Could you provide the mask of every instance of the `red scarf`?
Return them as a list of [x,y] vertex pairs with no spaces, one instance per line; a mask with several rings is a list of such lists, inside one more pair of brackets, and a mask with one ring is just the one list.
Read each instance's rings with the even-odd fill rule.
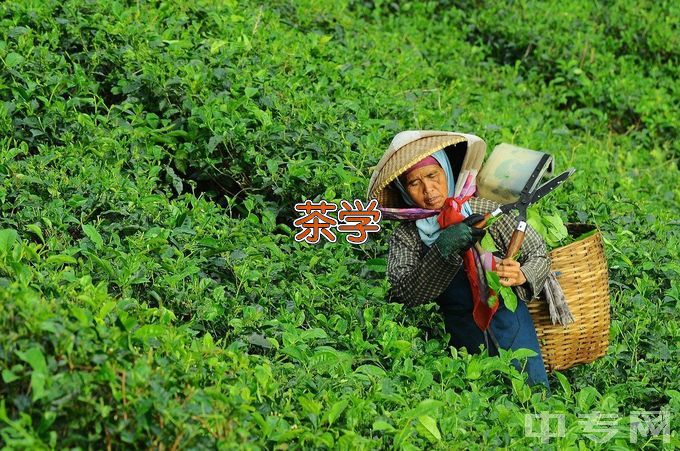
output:
[[[481,263],[479,256],[472,247],[462,254],[463,260],[463,265],[470,284],[473,301],[473,318],[477,326],[484,332],[488,328],[492,318],[500,303],[498,299],[493,307],[488,307],[488,298],[497,294],[486,285],[486,282],[484,269]],[[469,200],[472,196],[457,199],[452,197],[447,198],[441,211],[437,219],[440,226],[443,229],[449,226],[463,221],[465,218],[461,212],[463,204]]]

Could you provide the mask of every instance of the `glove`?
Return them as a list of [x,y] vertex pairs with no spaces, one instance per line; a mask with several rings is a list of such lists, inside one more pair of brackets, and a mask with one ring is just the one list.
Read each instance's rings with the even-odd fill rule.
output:
[[[480,214],[472,214],[463,220],[462,222],[466,224],[471,227],[472,227],[476,224],[484,220],[485,216]],[[481,239],[483,237],[484,233],[482,233],[479,238]],[[480,229],[478,230],[482,230],[484,229]]]
[[484,220],[485,216],[480,214],[473,214],[462,221],[470,227],[470,232],[474,241],[471,246],[475,243],[480,241],[484,236],[486,234],[486,230],[483,228],[478,228],[474,226],[476,224]]
[[442,230],[435,243],[443,256],[447,257],[453,254],[459,254],[467,250],[471,247],[485,235],[485,230],[469,226],[478,222],[484,219],[484,215],[471,215],[462,222],[452,225]]

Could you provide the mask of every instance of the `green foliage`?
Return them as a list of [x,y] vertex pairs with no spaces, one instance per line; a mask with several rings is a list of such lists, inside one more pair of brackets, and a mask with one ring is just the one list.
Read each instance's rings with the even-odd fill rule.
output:
[[[160,1],[156,2],[20,0],[0,4],[0,444],[17,449],[68,448],[430,448],[454,449],[546,446],[523,431],[525,413],[564,412],[567,434],[549,445],[561,448],[592,448],[578,416],[596,411],[624,416],[634,410],[680,409],[677,361],[679,266],[677,97],[678,61],[677,4],[672,2],[406,2],[363,1],[317,2]],[[372,169],[396,131],[421,128],[458,130],[480,135],[492,146],[502,141],[551,152],[560,166],[580,169],[551,199],[566,221],[592,223],[603,232],[611,277],[612,319],[610,352],[597,362],[554,375],[551,399],[533,392],[511,363],[521,352],[491,358],[447,349],[443,325],[433,304],[410,310],[386,301],[385,258],[390,227],[362,247],[342,241],[311,246],[294,242],[293,203],[305,199],[363,199]],[[625,448],[630,443],[618,437],[609,444]],[[657,436],[645,446],[663,446]]]
[[498,251],[498,250],[492,237],[490,234],[485,234],[481,240],[480,239],[480,244],[482,248],[483,249],[487,252],[494,252]]
[[555,248],[565,244],[565,240],[569,237],[568,231],[562,219],[558,214],[541,214],[534,208],[527,208],[527,222],[544,240],[549,248]]
[[[486,271],[486,279],[490,289],[499,295],[508,309],[513,312],[516,311],[518,299],[511,287],[501,285],[499,275],[493,271]],[[492,296],[488,302],[490,307],[494,306],[498,300],[496,296]]]

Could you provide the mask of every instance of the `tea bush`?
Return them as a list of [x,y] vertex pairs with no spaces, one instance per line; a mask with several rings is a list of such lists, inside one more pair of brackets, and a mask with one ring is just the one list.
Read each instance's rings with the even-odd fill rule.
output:
[[[338,1],[209,2],[24,1],[0,3],[0,443],[7,448],[341,448],[469,448],[506,447],[601,448],[633,446],[624,420],[631,412],[680,409],[677,356],[680,265],[678,261],[678,59],[677,6],[674,2],[538,2],[432,1],[424,2]],[[294,241],[293,204],[304,199],[363,199],[373,166],[398,130],[423,128],[477,133],[492,146],[503,141],[553,153],[560,168],[577,167],[576,175],[541,205],[568,220],[596,224],[604,233],[612,297],[611,347],[603,359],[551,376],[552,397],[531,390],[510,362],[513,354],[492,358],[447,349],[443,326],[433,304],[410,310],[386,301],[385,259],[391,223],[365,245],[353,246],[342,240],[312,246]],[[525,414],[563,413],[566,434],[547,443],[525,434]],[[617,436],[599,444],[581,417],[597,412],[620,417]],[[671,416],[669,444],[661,436],[644,438],[649,449],[678,446],[678,418]]]

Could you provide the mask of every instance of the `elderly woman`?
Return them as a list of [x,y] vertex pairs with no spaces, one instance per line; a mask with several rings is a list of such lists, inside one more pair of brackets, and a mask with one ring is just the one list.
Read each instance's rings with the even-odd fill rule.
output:
[[[392,300],[413,306],[435,301],[439,304],[451,345],[457,348],[464,348],[470,353],[479,353],[483,344],[491,355],[497,355],[499,348],[513,350],[525,348],[535,351],[537,355],[528,359],[523,369],[527,373],[530,384],[542,384],[548,387],[548,381],[533,321],[525,303],[537,296],[548,274],[549,264],[545,244],[532,228],[527,230],[518,261],[509,258],[498,261],[496,269],[502,285],[511,287],[523,302],[519,302],[514,312],[508,310],[502,300],[493,310],[475,294],[484,275],[483,269],[473,268],[480,260],[475,244],[485,232],[473,225],[483,220],[482,214],[494,211],[499,204],[473,196],[461,208],[463,220],[442,227],[437,216],[399,223],[390,239],[387,273],[391,287],[389,295]],[[464,154],[466,141],[430,154],[408,167],[386,186],[408,206],[431,210],[441,210],[454,193],[455,179],[449,155]],[[497,247],[504,253],[516,224],[512,218],[502,215],[488,230]],[[460,170],[461,161],[453,161]],[[372,181],[369,191],[376,186]]]

